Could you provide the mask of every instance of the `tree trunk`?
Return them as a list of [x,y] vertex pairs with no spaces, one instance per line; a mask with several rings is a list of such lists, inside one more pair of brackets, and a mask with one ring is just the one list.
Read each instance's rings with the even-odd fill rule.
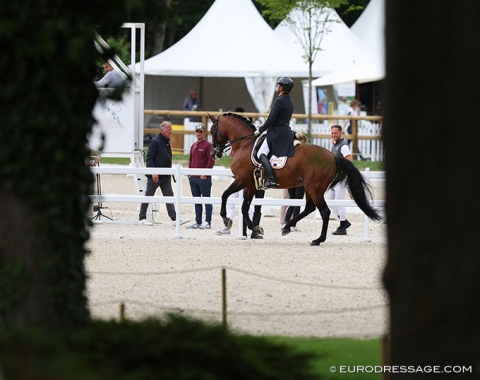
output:
[[312,134],[312,82],[312,69],[313,59],[309,59],[309,65],[308,86],[308,105],[307,110],[308,108],[307,115],[308,117],[307,138],[310,139]]
[[[478,27],[479,2],[435,2],[422,0],[416,2],[413,13],[412,2],[399,1],[386,3],[387,70],[386,81],[386,111],[384,129],[387,181],[386,187],[388,235],[388,259],[384,274],[384,281],[390,300],[391,365],[470,366],[480,377],[480,264],[478,222],[480,207],[475,176],[478,172],[476,145],[479,139],[478,114],[478,100],[480,56],[480,33]],[[425,378],[427,374],[416,372],[407,378]],[[469,376],[451,373],[444,378],[465,378]],[[451,138],[456,131],[459,138]],[[403,375],[392,374],[393,379]]]
[[153,30],[152,41],[150,55],[152,56],[156,55],[160,53],[164,50],[164,46],[167,23],[168,18],[167,17],[168,11],[171,5],[171,0],[161,0],[160,6],[161,12],[160,16],[155,23]]
[[0,230],[2,253],[1,262],[0,282],[1,288],[0,293],[3,299],[1,314],[4,323],[9,326],[23,327],[37,325],[48,328],[58,325],[58,320],[49,295],[46,265],[48,258],[47,253],[42,249],[42,245],[34,224],[37,219],[35,212],[26,206],[12,194],[0,188],[0,209],[4,212],[0,222]]

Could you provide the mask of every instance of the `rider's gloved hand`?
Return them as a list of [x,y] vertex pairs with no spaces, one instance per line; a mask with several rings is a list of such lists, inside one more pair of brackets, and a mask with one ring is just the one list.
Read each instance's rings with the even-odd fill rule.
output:
[[255,136],[259,136],[261,134],[259,130],[257,129],[254,133]]

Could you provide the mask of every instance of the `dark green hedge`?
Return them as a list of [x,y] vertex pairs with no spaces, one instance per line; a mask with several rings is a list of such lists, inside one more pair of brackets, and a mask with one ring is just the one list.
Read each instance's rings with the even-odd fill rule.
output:
[[82,379],[149,380],[153,379],[198,380],[246,380],[265,379],[278,380],[282,379],[309,380],[314,378],[310,371],[312,356],[294,351],[285,345],[272,342],[260,337],[236,335],[218,325],[210,325],[176,316],[171,316],[165,322],[153,319],[137,322],[93,321],[83,328],[65,333],[47,333],[35,330],[16,332],[0,332],[0,365],[7,379]]

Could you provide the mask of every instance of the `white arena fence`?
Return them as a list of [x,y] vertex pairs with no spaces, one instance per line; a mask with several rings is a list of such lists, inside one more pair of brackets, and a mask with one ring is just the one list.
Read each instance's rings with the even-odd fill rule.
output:
[[[153,168],[126,166],[105,167],[107,166],[91,167],[91,171],[95,174],[133,174],[138,182],[142,180],[146,174],[172,175],[177,179],[174,191],[175,196],[146,196],[142,194],[132,195],[120,195],[112,194],[90,195],[91,202],[111,202],[134,203],[172,203],[175,205],[177,222],[176,227],[175,238],[181,238],[180,219],[180,205],[185,204],[204,204],[221,205],[221,197],[187,197],[181,196],[181,176],[196,175],[223,176],[232,177],[234,173],[229,169],[199,169],[185,168],[178,164],[171,168]],[[285,199],[265,199],[253,198],[252,205],[279,206],[305,206],[305,200]],[[328,206],[338,206],[352,208],[358,208],[354,200],[327,200]],[[385,172],[372,172],[367,169],[362,174],[367,180],[376,179],[384,180],[385,176]],[[243,218],[240,212],[237,213],[238,223],[238,238],[243,239]],[[369,234],[369,218],[365,216],[364,227],[364,241],[370,241]],[[241,205],[243,201],[243,196],[236,198],[229,197],[227,204]],[[383,208],[385,204],[385,200],[371,200],[372,207]]]

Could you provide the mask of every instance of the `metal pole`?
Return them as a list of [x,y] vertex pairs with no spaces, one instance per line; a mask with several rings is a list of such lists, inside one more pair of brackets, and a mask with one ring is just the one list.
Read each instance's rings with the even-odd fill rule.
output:
[[125,305],[126,304],[122,303],[120,305],[120,322],[126,321],[125,320]]
[[227,327],[227,304],[226,285],[226,269],[222,267],[222,323],[224,327]]

